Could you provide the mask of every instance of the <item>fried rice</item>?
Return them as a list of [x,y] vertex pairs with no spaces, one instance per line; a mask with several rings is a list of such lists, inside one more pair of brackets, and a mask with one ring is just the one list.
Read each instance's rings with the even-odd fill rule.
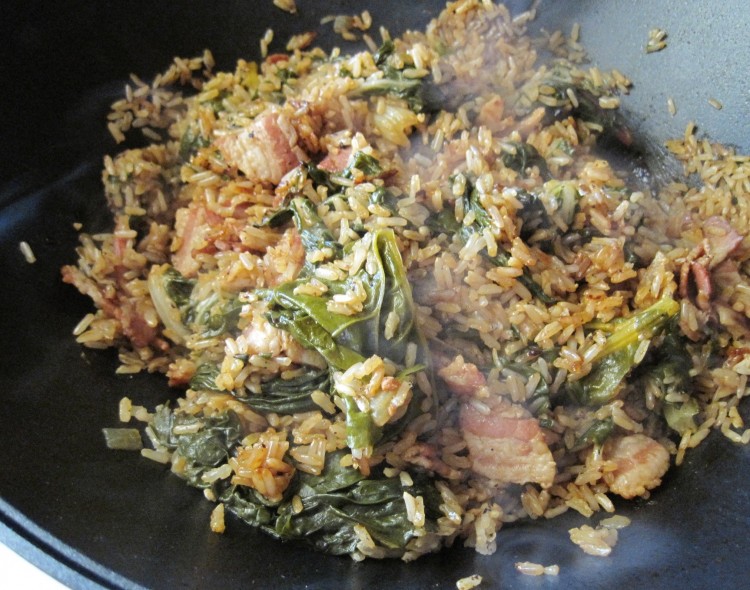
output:
[[[633,140],[616,107],[630,84],[623,74],[591,67],[575,32],[530,36],[525,29],[533,13],[512,17],[504,6],[478,0],[454,1],[424,30],[392,38],[383,30],[381,46],[350,55],[291,42],[289,53],[268,55],[261,63],[239,60],[234,71],[215,71],[212,55],[177,60],[149,84],[134,76],[107,121],[115,140],[139,133],[150,143],[105,157],[102,179],[114,222],[112,232],[81,236],[78,264],[63,267],[63,279],[91,298],[96,308],[74,329],[77,340],[88,348],[118,348],[121,373],[162,372],[180,396],[154,410],[120,401],[120,421],[139,421],[148,447],[141,450],[217,502],[210,528],[225,531],[225,512],[280,539],[296,540],[333,554],[411,560],[459,540],[486,555],[493,552],[500,527],[520,519],[550,518],[573,509],[584,516],[614,511],[614,498],[648,498],[668,469],[714,430],[743,445],[750,439],[738,409],[750,373],[748,256],[748,158],[697,137],[693,124],[668,147],[690,177],[655,187],[601,146],[629,147]],[[607,555],[623,521],[615,525],[574,529],[571,538],[592,554]],[[529,574],[547,573],[544,565],[530,564]],[[126,448],[141,448],[128,432]]]

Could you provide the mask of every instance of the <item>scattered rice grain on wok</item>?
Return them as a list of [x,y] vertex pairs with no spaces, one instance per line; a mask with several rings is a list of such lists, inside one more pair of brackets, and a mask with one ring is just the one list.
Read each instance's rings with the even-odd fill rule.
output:
[[[288,54],[270,54],[260,63],[238,60],[235,71],[216,71],[211,55],[177,60],[149,85],[135,76],[107,122],[118,142],[139,129],[151,143],[104,159],[103,183],[115,224],[111,233],[81,235],[78,264],[64,267],[62,277],[92,299],[97,309],[75,328],[76,340],[91,348],[118,347],[121,373],[156,372],[183,392],[176,402],[150,410],[123,400],[118,411],[123,422],[141,421],[148,448],[141,449],[217,503],[210,527],[224,531],[224,511],[283,540],[297,540],[333,554],[410,560],[460,541],[484,554],[494,552],[498,529],[521,518],[549,518],[573,509],[585,517],[614,511],[613,498],[647,498],[669,468],[716,429],[738,444],[750,439],[738,410],[750,374],[748,254],[748,158],[697,137],[694,125],[668,147],[697,183],[676,181],[657,189],[637,183],[596,148],[598,140],[632,142],[615,108],[630,85],[625,75],[590,67],[575,32],[531,38],[524,30],[531,15],[512,18],[504,7],[475,0],[454,2],[424,31],[383,38],[380,49],[350,55],[298,47]],[[607,554],[623,521],[572,530],[580,545]]]

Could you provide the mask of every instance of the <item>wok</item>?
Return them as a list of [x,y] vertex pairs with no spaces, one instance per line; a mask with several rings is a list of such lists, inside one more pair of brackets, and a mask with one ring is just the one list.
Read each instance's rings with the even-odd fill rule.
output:
[[[152,407],[170,395],[162,378],[151,375],[115,377],[116,357],[111,351],[83,350],[74,342],[70,331],[91,304],[59,279],[59,266],[74,261],[77,236],[72,224],[80,221],[88,231],[107,227],[108,216],[100,188],[99,169],[103,154],[117,151],[104,123],[109,103],[119,95],[130,71],[147,78],[166,67],[174,55],[191,56],[211,47],[220,68],[232,68],[237,57],[257,58],[259,37],[273,25],[279,49],[292,33],[321,28],[318,44],[346,44],[318,23],[325,14],[355,14],[369,6],[375,25],[386,25],[394,33],[424,25],[444,3],[424,0],[410,2],[298,1],[300,12],[293,17],[275,8],[270,1],[156,2],[4,1],[0,10],[0,38],[3,44],[0,102],[0,255],[5,279],[0,290],[0,443],[2,451],[0,498],[1,540],[73,588],[379,588],[452,588],[458,578],[476,573],[484,577],[482,588],[607,587],[669,588],[680,582],[692,588],[744,587],[750,546],[750,452],[714,435],[669,475],[649,501],[618,504],[618,512],[632,518],[610,558],[589,557],[568,541],[567,529],[585,522],[575,513],[547,522],[529,522],[507,527],[499,534],[497,554],[487,558],[458,546],[412,563],[368,561],[364,563],[313,553],[298,545],[280,543],[229,518],[226,535],[210,534],[207,523],[212,505],[161,467],[134,454],[106,450],[100,428],[117,424],[117,399],[126,394],[137,403]],[[634,3],[629,0],[543,0],[535,26],[569,30],[574,22],[582,23],[582,39],[597,65],[617,68],[633,77],[634,90],[622,103],[649,167],[659,174],[672,174],[674,164],[660,147],[666,138],[681,134],[688,119],[698,120],[701,133],[746,150],[750,149],[747,34],[750,26],[744,1],[664,0]],[[519,575],[512,564],[525,560],[561,566],[559,578],[540,580]],[[668,30],[668,48],[646,56],[644,49],[650,27]],[[30,244],[38,260],[28,265],[17,247],[22,239]],[[673,118],[666,107],[670,95],[679,109]],[[707,104],[710,97],[723,102],[720,112]],[[515,0],[510,6],[518,11],[528,2]]]

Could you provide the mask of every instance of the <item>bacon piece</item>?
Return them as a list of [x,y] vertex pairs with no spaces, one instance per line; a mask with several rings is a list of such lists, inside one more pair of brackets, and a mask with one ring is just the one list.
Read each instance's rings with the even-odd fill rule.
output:
[[298,144],[298,138],[296,130],[288,118],[281,114],[272,112],[259,115],[250,127],[218,138],[215,143],[227,164],[235,167],[251,179],[276,185],[280,182],[284,175],[308,158]]
[[644,495],[647,491],[656,487],[661,483],[661,479],[668,469],[670,460],[669,451],[657,441],[643,434],[634,434],[611,439],[604,446],[603,453],[604,459],[613,462],[617,465],[614,471],[605,474],[605,478],[612,492],[628,499]]
[[682,298],[688,298],[690,294],[691,277],[696,291],[695,302],[698,308],[704,311],[710,310],[713,293],[711,271],[726,261],[729,255],[736,250],[743,241],[743,237],[733,229],[729,223],[722,217],[712,216],[705,221],[703,228],[704,239],[690,253],[680,269],[680,277],[679,292]]
[[151,326],[139,312],[131,301],[125,297],[121,297],[119,302],[118,313],[116,314],[122,325],[123,334],[128,337],[136,348],[141,348],[145,347],[154,341],[158,335],[158,330],[156,326]]
[[[79,268],[72,266],[65,266],[62,270],[62,282],[73,285],[83,294],[91,298],[97,308],[101,309],[105,315],[118,321],[120,325],[123,335],[130,339],[135,347],[142,348],[152,344],[163,351],[169,346],[159,335],[158,327],[152,326],[147,322],[124,285],[118,284],[114,290],[107,290],[84,274]],[[116,280],[120,280],[116,271]]]
[[733,229],[731,225],[723,218],[718,216],[712,216],[704,222],[703,231],[705,237],[704,241],[706,254],[710,257],[709,269],[712,269],[724,261],[743,241],[743,237]]
[[206,249],[210,244],[209,236],[213,227],[222,222],[222,217],[200,205],[192,204],[186,208],[179,209],[176,213],[175,230],[176,239],[180,245],[172,258],[173,265],[183,276],[188,277],[194,276],[201,266],[195,259],[195,254]]
[[476,365],[464,362],[463,357],[459,355],[448,365],[442,368],[438,371],[438,375],[442,378],[451,392],[462,397],[470,397],[480,388],[486,386],[486,379]]
[[693,277],[697,289],[696,300],[696,305],[701,309],[705,311],[710,310],[710,302],[712,295],[712,289],[711,278],[708,270],[705,265],[694,261],[689,267]]
[[489,414],[484,414],[467,402],[460,407],[460,423],[469,451],[473,471],[490,479],[501,482],[521,484],[531,482],[538,483],[546,488],[552,485],[556,472],[556,464],[537,419],[532,416],[523,407],[506,404],[502,404],[491,408]]
[[351,147],[346,147],[328,153],[325,158],[318,163],[318,168],[328,172],[336,173],[341,172],[347,167],[352,151]]

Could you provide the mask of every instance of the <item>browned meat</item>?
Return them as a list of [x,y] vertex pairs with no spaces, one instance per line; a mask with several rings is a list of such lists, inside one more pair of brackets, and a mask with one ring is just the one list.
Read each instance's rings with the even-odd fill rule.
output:
[[295,128],[285,116],[271,112],[259,116],[249,128],[219,138],[214,142],[227,164],[236,168],[253,180],[278,184],[285,174],[307,159],[306,155],[298,145],[298,137]]
[[661,479],[669,467],[670,457],[665,447],[655,440],[643,434],[634,434],[611,439],[604,446],[604,458],[609,461],[613,461],[617,466],[615,470],[605,475],[605,479],[609,485],[611,491],[627,499],[645,494],[647,490],[653,489],[661,483]]
[[538,483],[544,487],[552,485],[556,471],[556,464],[537,420],[522,407],[509,404],[498,405],[490,409],[490,414],[484,414],[469,403],[461,405],[460,422],[469,450],[473,471],[488,478],[501,482],[520,484],[530,482]]

